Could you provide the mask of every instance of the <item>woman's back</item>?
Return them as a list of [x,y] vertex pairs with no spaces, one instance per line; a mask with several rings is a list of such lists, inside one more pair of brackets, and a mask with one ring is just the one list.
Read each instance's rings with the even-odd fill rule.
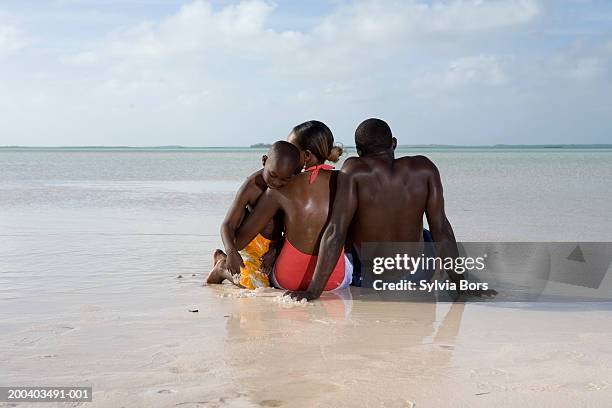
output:
[[306,254],[318,254],[319,244],[323,228],[327,221],[336,190],[337,172],[328,170],[319,170],[311,184],[312,171],[301,173],[288,185],[282,189],[277,191],[279,203],[284,213],[284,222],[286,239],[297,249]]
[[[277,259],[272,277],[275,286],[290,290],[306,290],[311,281],[316,266],[317,258],[322,232],[330,213],[336,190],[337,172],[326,170],[321,170],[316,173],[306,172],[299,175],[288,185],[276,192],[279,204],[284,213],[285,242]],[[352,274],[347,271],[344,254],[342,252],[326,285],[324,290],[332,290],[348,286]]]

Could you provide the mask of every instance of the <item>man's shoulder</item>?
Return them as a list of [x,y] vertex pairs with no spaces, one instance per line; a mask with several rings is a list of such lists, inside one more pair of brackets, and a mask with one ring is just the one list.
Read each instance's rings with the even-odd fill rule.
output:
[[406,156],[396,159],[396,163],[413,171],[438,171],[435,165],[428,157],[421,155],[416,155],[414,156]]
[[350,157],[345,160],[341,169],[341,172],[345,173],[349,173],[353,174],[355,171],[369,168],[370,166],[367,161],[363,158],[359,157]]

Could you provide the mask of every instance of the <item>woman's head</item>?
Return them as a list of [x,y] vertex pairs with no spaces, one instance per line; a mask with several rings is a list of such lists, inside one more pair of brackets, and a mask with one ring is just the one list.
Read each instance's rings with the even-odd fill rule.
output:
[[301,151],[302,161],[306,167],[324,163],[327,160],[336,163],[343,152],[342,146],[334,145],[334,140],[332,132],[324,123],[315,120],[311,120],[295,126],[286,140],[298,147]]

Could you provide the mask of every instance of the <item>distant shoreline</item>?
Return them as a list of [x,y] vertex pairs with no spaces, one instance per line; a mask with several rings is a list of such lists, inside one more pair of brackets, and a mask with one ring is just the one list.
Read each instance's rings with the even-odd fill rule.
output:
[[[220,150],[260,150],[269,148],[271,144],[261,143],[248,146],[232,146],[216,147],[194,146],[167,145],[165,146],[17,146],[0,146],[0,150],[127,150],[188,151],[205,150],[209,151]],[[436,150],[455,149],[461,150],[466,149],[486,149],[491,150],[498,149],[502,150],[513,149],[544,149],[548,150],[555,149],[612,149],[612,144],[550,144],[524,145],[495,144],[497,145],[453,145],[431,144],[424,144],[420,145],[398,145],[397,149],[432,149]],[[345,149],[355,150],[355,146],[344,145]]]

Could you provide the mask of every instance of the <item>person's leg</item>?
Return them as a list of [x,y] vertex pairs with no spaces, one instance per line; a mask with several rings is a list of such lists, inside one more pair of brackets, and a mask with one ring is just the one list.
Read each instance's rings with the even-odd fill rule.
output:
[[277,289],[286,290],[278,283],[276,279],[275,274],[276,265],[274,265],[270,274],[269,273],[269,278],[271,286]]
[[230,281],[231,283],[236,284],[232,275],[226,267],[225,264],[226,258],[226,254],[222,250],[218,249],[213,253],[213,265],[214,265],[207,278],[206,284],[220,284],[226,279]]
[[[430,281],[434,274],[435,270],[427,267],[426,265],[420,264],[417,270],[407,272],[406,276],[402,278],[412,282],[419,282],[422,280]],[[435,257],[436,253],[433,241],[433,239],[429,230],[423,228],[423,254],[425,259]]]
[[351,286],[362,287],[362,266],[360,258],[356,247],[351,244],[350,249],[350,259],[352,266],[352,277]]
[[332,290],[332,292],[348,288],[351,284],[353,280],[353,272],[352,257],[350,253],[344,253],[345,271],[344,278],[342,282],[337,288]]
[[[431,258],[436,257],[436,250],[434,245],[433,238],[429,230],[427,229],[423,229],[424,253],[425,258]],[[431,281],[436,271],[433,269],[421,268],[419,279],[423,279]]]

